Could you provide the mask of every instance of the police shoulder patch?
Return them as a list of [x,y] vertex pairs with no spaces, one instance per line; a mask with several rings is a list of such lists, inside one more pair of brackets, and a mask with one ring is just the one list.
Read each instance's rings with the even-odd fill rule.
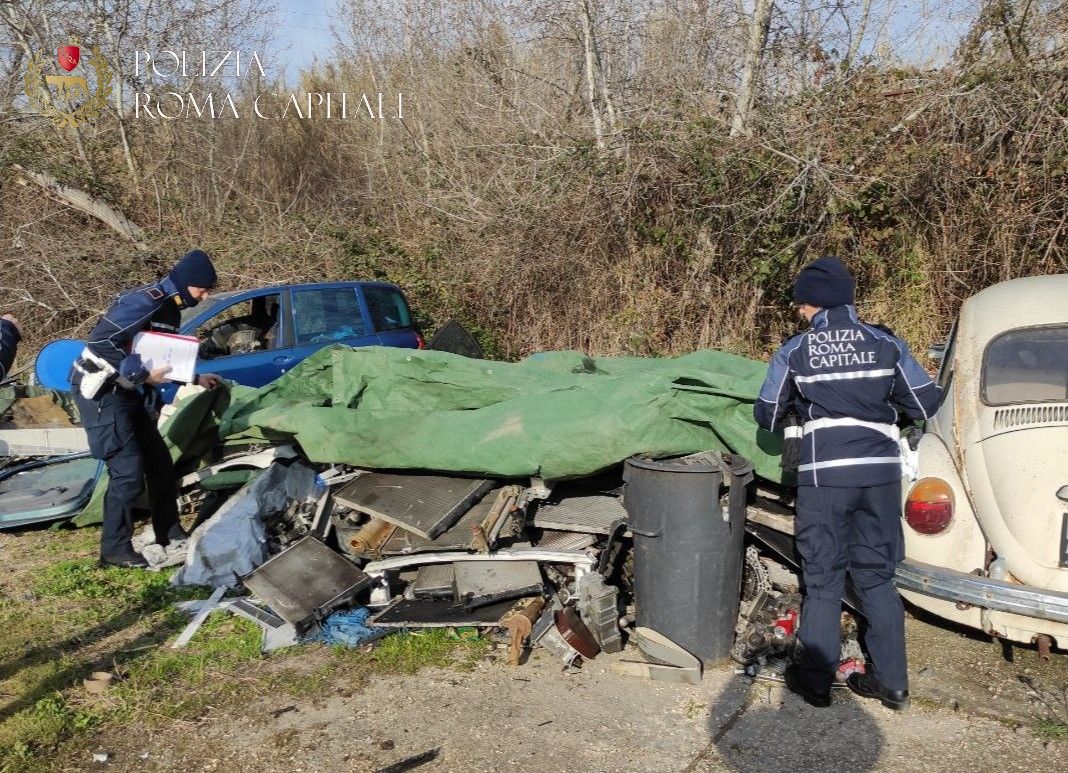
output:
[[162,289],[157,286],[150,286],[146,291],[149,297],[153,300],[160,300],[165,297],[165,293]]

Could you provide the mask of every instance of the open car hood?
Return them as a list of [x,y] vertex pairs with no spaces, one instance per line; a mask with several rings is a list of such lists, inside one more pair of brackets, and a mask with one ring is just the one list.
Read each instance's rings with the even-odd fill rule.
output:
[[30,462],[0,470],[0,529],[7,529],[71,517],[86,506],[101,472],[102,464],[85,453]]

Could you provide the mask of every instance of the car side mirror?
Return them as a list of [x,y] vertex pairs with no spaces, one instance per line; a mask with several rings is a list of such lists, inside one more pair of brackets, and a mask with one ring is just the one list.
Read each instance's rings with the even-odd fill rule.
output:
[[937,344],[932,346],[928,349],[927,356],[933,361],[941,363],[945,356],[946,350],[946,344]]

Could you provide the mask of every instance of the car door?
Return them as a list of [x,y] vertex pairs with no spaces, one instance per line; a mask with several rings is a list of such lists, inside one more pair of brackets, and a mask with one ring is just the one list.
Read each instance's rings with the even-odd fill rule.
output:
[[402,348],[420,348],[422,341],[414,326],[410,310],[406,300],[398,288],[387,284],[364,284],[362,289],[372,327],[381,345]]
[[282,308],[283,290],[276,288],[252,293],[243,293],[212,308],[209,316],[200,315],[183,328],[183,333],[196,336],[200,342],[197,373],[210,372],[243,385],[257,387],[267,384],[281,374],[287,353]]
[[366,346],[378,344],[378,339],[368,327],[356,284],[291,288],[291,320],[293,335],[293,344],[290,367],[324,347],[337,343],[353,346]]

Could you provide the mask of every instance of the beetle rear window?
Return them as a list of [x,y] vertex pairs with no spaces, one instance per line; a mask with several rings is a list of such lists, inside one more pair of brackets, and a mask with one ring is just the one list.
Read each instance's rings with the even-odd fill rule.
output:
[[999,405],[1034,402],[1068,401],[1068,326],[1058,326],[1012,330],[997,337],[987,346],[983,366],[983,401],[990,405]]

